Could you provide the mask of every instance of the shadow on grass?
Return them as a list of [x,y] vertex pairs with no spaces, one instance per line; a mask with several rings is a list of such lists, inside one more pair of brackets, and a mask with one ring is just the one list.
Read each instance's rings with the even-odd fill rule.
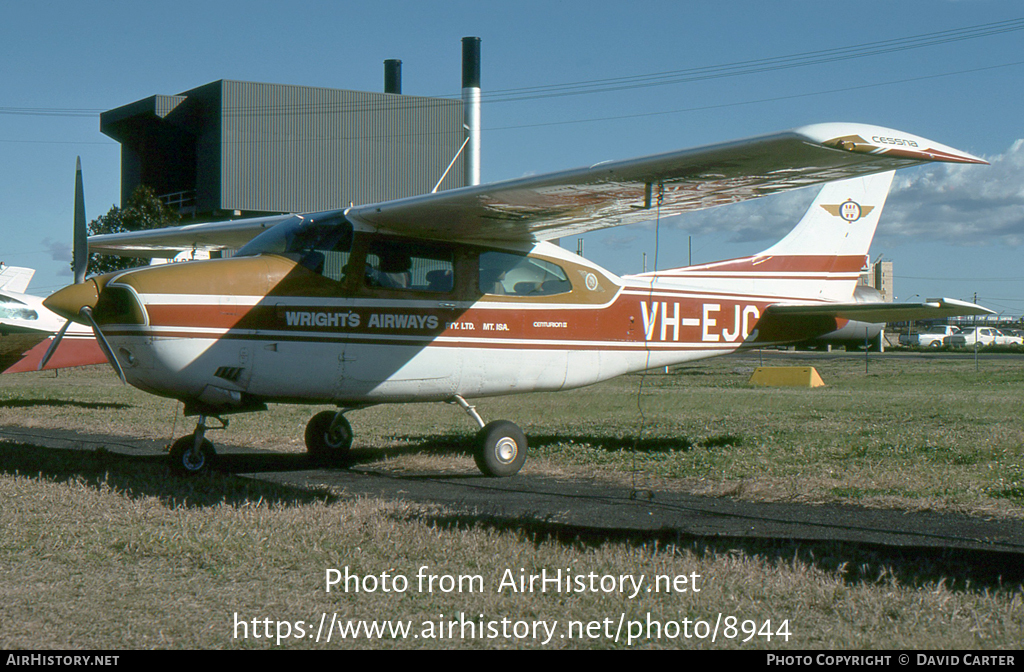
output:
[[921,588],[940,584],[955,592],[1024,591],[1024,564],[1020,553],[955,548],[899,547],[852,541],[820,541],[708,536],[689,534],[676,530],[620,530],[561,524],[528,516],[506,518],[491,516],[457,515],[418,515],[418,519],[442,529],[463,531],[475,528],[517,534],[535,544],[554,542],[581,549],[595,548],[608,543],[622,543],[666,552],[691,553],[700,558],[708,558],[743,555],[782,567],[803,564],[831,573],[839,573],[848,586],[885,584],[895,580],[900,586]]
[[0,408],[6,408],[11,409],[41,407],[76,408],[92,410],[112,409],[117,410],[131,408],[130,404],[111,402],[85,402],[72,400],[50,399],[9,399],[5,400],[0,400]]
[[[680,529],[620,529],[564,524],[550,521],[551,514],[540,511],[526,515],[498,516],[478,513],[416,514],[405,518],[443,529],[462,530],[477,528],[518,535],[534,544],[554,542],[570,547],[589,548],[608,543],[622,543],[670,552],[692,553],[701,558],[741,554],[781,566],[803,564],[839,574],[848,585],[883,584],[893,579],[903,586],[943,585],[956,591],[1021,590],[1024,579],[1024,564],[1021,553],[946,547],[895,546],[859,541],[815,541],[735,535],[726,537],[692,534]],[[345,500],[326,489],[308,488],[241,477],[232,473],[306,471],[311,467],[305,454],[253,453],[219,455],[219,471],[189,479],[171,475],[165,455],[132,456],[102,450],[87,451],[39,447],[25,444],[0,442],[0,473],[38,478],[58,483],[74,482],[98,489],[107,487],[127,497],[155,497],[168,506],[196,507],[243,504],[259,501],[280,507],[318,502],[335,503]],[[471,452],[474,441],[470,435],[405,437],[416,442],[411,445],[354,451],[353,465],[404,452],[455,454]],[[441,504],[449,500],[452,484],[441,482],[430,497]],[[430,480],[434,476],[418,474],[388,476],[400,480]],[[459,477],[445,474],[444,482]]]
[[[743,439],[740,435],[726,434],[714,435],[695,440],[685,436],[671,437],[645,437],[638,440],[635,436],[574,432],[564,432],[552,434],[527,434],[527,442],[531,449],[552,446],[582,446],[607,452],[667,453],[688,451],[698,447],[711,448],[737,447],[743,445]],[[474,436],[465,434],[395,436],[389,446],[366,448],[358,446],[358,440],[350,455],[350,463],[360,464],[396,456],[414,454],[431,454],[472,455],[476,445]]]
[[260,471],[293,471],[310,467],[304,455],[271,454],[224,456],[227,472],[220,469],[195,477],[182,477],[171,474],[166,455],[132,456],[100,449],[88,451],[42,447],[25,444],[0,442],[0,473],[40,478],[59,483],[79,482],[91,487],[108,487],[129,497],[155,497],[168,506],[204,507],[221,504],[238,505],[262,500],[270,505],[290,505],[337,501],[337,497],[326,490],[314,490],[277,484],[236,476],[229,472]]

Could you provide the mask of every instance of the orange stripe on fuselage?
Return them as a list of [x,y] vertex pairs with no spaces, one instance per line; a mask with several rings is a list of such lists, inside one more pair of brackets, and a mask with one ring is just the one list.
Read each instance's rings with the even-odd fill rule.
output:
[[262,340],[316,340],[375,340],[395,342],[395,337],[427,343],[441,336],[452,341],[445,344],[454,347],[463,342],[476,348],[481,342],[527,341],[540,346],[557,341],[567,348],[572,343],[642,344],[647,340],[664,345],[674,344],[740,343],[750,333],[767,306],[779,302],[779,297],[752,297],[700,294],[662,289],[653,292],[632,288],[611,304],[599,307],[566,306],[494,307],[482,301],[463,311],[439,308],[434,300],[418,306],[375,306],[340,298],[337,305],[304,305],[301,297],[275,297],[275,306],[241,306],[150,304],[147,308],[150,320],[149,326],[105,327],[112,334],[140,334],[181,338],[254,338]]
[[667,270],[662,272],[644,274],[637,277],[686,277],[706,272],[722,273],[724,272],[769,274],[782,273],[802,273],[833,274],[860,273],[864,266],[866,258],[862,255],[843,256],[819,255],[806,255],[794,256],[781,256],[749,257]]

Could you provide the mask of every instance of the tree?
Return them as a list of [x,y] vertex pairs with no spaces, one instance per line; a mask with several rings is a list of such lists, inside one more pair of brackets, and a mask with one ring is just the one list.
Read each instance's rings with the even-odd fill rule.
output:
[[[174,226],[180,224],[180,215],[160,201],[150,187],[140,184],[122,209],[115,205],[105,214],[100,216],[89,223],[87,229],[90,236],[95,235],[136,231]],[[89,263],[89,275],[128,269],[149,264],[149,259],[108,255],[90,254]]]

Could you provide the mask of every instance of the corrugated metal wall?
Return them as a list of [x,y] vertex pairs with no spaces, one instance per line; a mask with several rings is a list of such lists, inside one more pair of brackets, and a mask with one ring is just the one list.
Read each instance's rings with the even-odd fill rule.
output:
[[[388,94],[232,81],[220,81],[220,134],[206,134],[206,142],[220,145],[220,209],[253,212],[309,212],[387,200],[430,192],[464,141],[462,101]],[[443,183],[442,190],[465,184],[461,157]],[[201,155],[215,148],[208,146],[200,150]]]

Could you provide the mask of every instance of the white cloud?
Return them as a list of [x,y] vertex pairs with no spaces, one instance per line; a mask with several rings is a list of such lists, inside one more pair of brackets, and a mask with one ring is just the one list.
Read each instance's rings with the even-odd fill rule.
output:
[[[897,172],[876,237],[895,244],[915,240],[961,245],[1003,245],[1015,247],[1024,244],[1024,140],[1017,140],[1005,153],[987,159],[991,165],[934,164],[910,171]],[[731,243],[774,241],[784,236],[802,216],[817,193],[815,187],[739,204],[716,208],[675,218],[666,224],[694,235],[726,234]]]
[[67,241],[60,242],[52,240],[49,236],[42,239],[42,244],[52,260],[57,261],[64,261],[69,262],[73,259],[70,247]]
[[736,243],[775,241],[786,235],[801,218],[818,192],[818,188],[806,188],[737,204],[722,206],[677,217],[667,222],[669,226],[683,230],[694,236],[727,234],[728,241]]
[[963,245],[1004,245],[1016,247],[1024,243],[1024,140],[1017,140],[1005,153],[988,159],[991,166],[934,164],[906,176],[897,173],[878,234],[880,238],[925,240]]

